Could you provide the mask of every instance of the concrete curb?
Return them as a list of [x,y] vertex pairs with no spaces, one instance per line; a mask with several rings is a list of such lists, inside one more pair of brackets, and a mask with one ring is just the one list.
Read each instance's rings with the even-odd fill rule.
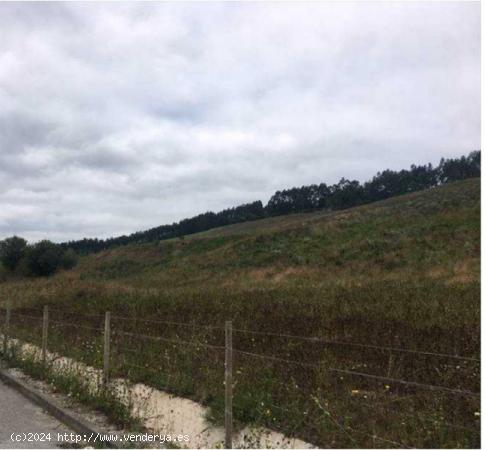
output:
[[[78,434],[84,436],[106,435],[108,433],[100,433],[95,427],[73,412],[68,412],[65,408],[61,407],[55,399],[39,392],[16,378],[10,374],[0,366],[0,380],[20,393],[28,399],[42,408],[61,422],[70,428]],[[109,448],[122,448],[109,441],[99,442],[91,442],[87,445],[96,444]]]

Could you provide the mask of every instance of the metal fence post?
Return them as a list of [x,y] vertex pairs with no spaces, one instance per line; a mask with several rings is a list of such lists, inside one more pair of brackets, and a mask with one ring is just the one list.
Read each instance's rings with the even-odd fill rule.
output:
[[233,382],[232,371],[233,367],[232,346],[232,321],[226,321],[225,326],[225,449],[232,449],[233,415],[233,408],[232,404],[233,396]]
[[110,313],[108,310],[105,314],[104,340],[104,345],[103,368],[103,386],[106,387],[109,380],[109,371],[110,349]]
[[8,344],[10,328],[11,306],[11,300],[7,300],[6,305],[6,314],[4,327],[3,340],[3,353],[4,357],[7,357]]
[[43,317],[42,338],[42,363],[45,369],[47,358],[47,351],[48,329],[48,306],[44,304],[43,313]]

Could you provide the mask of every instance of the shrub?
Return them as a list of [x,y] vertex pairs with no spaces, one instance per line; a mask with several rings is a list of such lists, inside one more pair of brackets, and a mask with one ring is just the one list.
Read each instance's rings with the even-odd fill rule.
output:
[[25,263],[28,274],[36,276],[48,276],[53,274],[60,269],[71,269],[77,264],[77,256],[73,250],[71,249],[64,250],[61,246],[47,240],[43,240],[33,245],[29,246],[25,257],[26,261]]
[[63,253],[61,247],[47,240],[43,240],[29,247],[27,254],[27,262],[29,270],[32,275],[43,276],[47,276],[56,272],[61,265]]

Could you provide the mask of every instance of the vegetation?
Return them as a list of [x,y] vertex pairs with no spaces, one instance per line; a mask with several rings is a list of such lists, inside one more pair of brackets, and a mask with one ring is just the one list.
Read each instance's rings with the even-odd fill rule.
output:
[[[130,410],[130,404],[126,404],[120,399],[115,390],[109,386],[103,389],[95,390],[86,383],[85,375],[79,373],[74,368],[66,367],[61,370],[54,370],[52,364],[45,365],[33,354],[25,355],[17,344],[11,344],[6,355],[3,356],[6,362],[13,366],[21,368],[26,374],[33,377],[44,381],[48,383],[57,391],[67,395],[81,403],[86,404],[99,411],[103,412],[110,420],[114,424],[121,428],[126,428],[132,430],[138,430],[142,429],[138,419],[133,417]],[[100,444],[98,448],[103,448]]]
[[97,239],[83,239],[62,244],[81,253],[97,252],[102,250],[132,243],[154,242],[195,233],[223,226],[255,220],[267,217],[319,210],[339,210],[437,186],[450,182],[480,176],[480,151],[473,151],[466,157],[451,159],[442,159],[437,167],[433,168],[431,164],[420,166],[412,165],[410,169],[398,171],[387,170],[380,172],[369,181],[362,185],[356,180],[350,180],[343,178],[336,184],[328,186],[324,183],[277,191],[265,207],[260,200],[216,213],[207,212],[171,225],[164,225],[145,231],[103,240]]
[[72,249],[65,250],[60,246],[46,240],[37,243],[29,247],[26,255],[27,259],[26,263],[30,274],[41,276],[46,276],[51,275],[61,268],[66,269],[71,269],[76,265],[77,259],[76,255]]
[[17,267],[22,259],[25,255],[27,248],[27,241],[24,239],[17,236],[13,236],[13,237],[5,239],[2,241],[0,241],[0,260],[5,268],[10,271],[14,271]]
[[[356,376],[336,369],[417,382],[462,391],[479,392],[480,317],[480,179],[468,179],[342,211],[321,211],[268,218],[210,230],[178,239],[124,246],[81,257],[74,270],[60,272],[49,278],[12,279],[0,284],[0,297],[13,299],[12,330],[24,339],[39,343],[41,305],[50,304],[49,345],[51,349],[101,368],[103,311],[112,311],[113,373],[191,398],[210,406],[212,420],[219,422],[223,416],[224,321],[231,319],[234,324],[235,389],[234,412],[239,425],[249,422],[274,428],[324,447],[477,447],[480,442],[480,401],[474,396]],[[427,354],[399,352],[391,348],[418,350]],[[357,343],[390,348],[359,347],[347,343]],[[300,340],[287,335],[298,335],[321,340]],[[452,355],[470,358],[461,361]]]
[[10,273],[14,273],[26,276],[48,276],[53,274],[60,269],[72,269],[77,264],[77,254],[70,248],[66,249],[59,245],[46,240],[41,241],[32,245],[28,245],[25,239],[14,236],[0,241],[0,261],[5,269]]

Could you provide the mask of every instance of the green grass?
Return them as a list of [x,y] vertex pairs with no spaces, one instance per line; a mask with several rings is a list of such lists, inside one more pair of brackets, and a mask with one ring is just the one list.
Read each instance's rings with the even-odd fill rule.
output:
[[[114,372],[196,400],[211,407],[211,419],[220,423],[223,411],[223,350],[130,337],[122,332],[136,333],[217,346],[224,344],[223,329],[207,329],[199,326],[223,327],[225,320],[233,320],[235,328],[296,335],[480,357],[480,184],[478,178],[343,211],[302,214],[272,218],[225,227],[171,241],[122,247],[82,258],[77,268],[48,279],[11,280],[0,284],[0,296],[13,298],[18,309],[12,320],[16,330],[32,340],[38,339],[37,322],[17,314],[37,316],[40,304],[51,304],[51,320],[69,322],[72,326],[51,323],[50,345],[56,350],[100,367],[102,315],[106,309],[113,311]],[[328,369],[334,367],[474,391],[479,391],[479,364],[435,357],[334,345],[330,346],[278,337],[234,332],[234,346],[238,349],[317,365],[310,369],[235,353],[235,416],[239,425],[248,422],[266,425],[326,447],[390,447],[392,441],[418,447],[473,447],[479,445],[479,404],[477,400],[353,377],[337,375]],[[190,323],[193,327],[154,322],[150,320]]]
[[93,390],[86,382],[82,374],[72,367],[66,367],[62,369],[55,369],[49,362],[45,365],[37,358],[33,355],[29,354],[24,354],[16,344],[10,343],[7,353],[2,355],[5,360],[9,365],[20,368],[24,373],[34,378],[42,380],[49,384],[56,391],[62,393],[79,402],[88,405],[94,409],[103,413],[109,418],[110,422],[123,429],[128,429],[134,432],[142,429],[139,420],[132,415],[130,405],[126,405],[109,386],[105,388],[97,390]]

